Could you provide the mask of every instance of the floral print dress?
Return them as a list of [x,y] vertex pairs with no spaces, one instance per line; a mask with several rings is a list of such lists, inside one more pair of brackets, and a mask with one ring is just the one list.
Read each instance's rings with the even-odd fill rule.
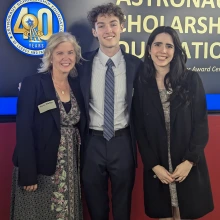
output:
[[56,171],[53,176],[38,175],[38,189],[34,192],[28,192],[22,189],[22,187],[18,186],[18,168],[15,168],[13,174],[12,194],[11,205],[11,216],[10,220],[83,220],[80,183],[80,169],[79,165],[80,151],[80,138],[78,129],[74,125],[80,120],[80,112],[75,97],[71,91],[71,107],[69,112],[66,112],[64,107],[58,95],[57,95],[60,112],[61,138],[58,151]]
[[[160,89],[159,92],[161,101],[163,108],[165,120],[166,127],[168,139],[168,154],[169,172],[172,173],[173,173],[173,169],[172,164],[170,150],[170,102],[168,101],[169,97],[169,94],[168,94],[166,89]],[[176,183],[174,182],[172,183],[170,183],[169,186],[171,198],[171,203],[173,207],[178,207],[178,200],[176,187]]]

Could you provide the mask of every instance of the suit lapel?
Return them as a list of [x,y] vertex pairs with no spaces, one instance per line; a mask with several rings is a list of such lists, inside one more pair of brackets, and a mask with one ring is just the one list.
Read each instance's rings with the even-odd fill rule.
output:
[[157,85],[156,80],[155,78],[151,78],[148,83],[148,90],[149,96],[147,96],[151,99],[152,103],[155,107],[159,113],[160,117],[161,117],[163,122],[164,122],[164,127],[165,125],[165,120],[164,113],[160,97],[159,92]]
[[74,78],[73,78],[69,76],[68,78],[69,84],[74,95],[76,99],[78,105],[80,109],[81,111],[82,109],[82,107],[81,98],[79,84],[79,79],[78,77]]
[[133,82],[135,78],[136,71],[134,63],[130,61],[130,59],[128,55],[122,50],[122,53],[124,56],[125,61],[126,65],[126,83],[127,95],[128,111],[129,113],[131,109],[132,98],[133,94]]
[[181,104],[181,100],[179,96],[176,96],[172,101],[170,105],[170,127],[172,127],[174,123],[178,110],[179,111]]
[[56,125],[59,131],[60,129],[60,114],[58,102],[55,91],[52,80],[51,76],[48,72],[47,74],[42,75],[41,82],[45,95],[48,101],[53,100],[55,101],[57,108],[55,109],[50,110],[50,112],[52,115],[55,121]]
[[79,67],[80,85],[84,100],[85,107],[86,111],[87,117],[89,116],[89,102],[90,90],[91,84],[92,70],[93,60],[98,50],[97,50],[93,52],[87,57],[86,56],[86,61],[84,61],[82,66],[79,66]]
[[[165,125],[165,120],[163,108],[160,97],[159,92],[155,78],[153,78],[149,80],[149,89],[148,87],[149,96],[154,106],[155,106],[159,113],[161,117],[164,122],[164,127]],[[171,101],[170,106],[170,127],[172,127],[174,123],[175,119],[177,113],[180,108],[179,108],[181,104],[181,101],[178,95],[174,100]]]

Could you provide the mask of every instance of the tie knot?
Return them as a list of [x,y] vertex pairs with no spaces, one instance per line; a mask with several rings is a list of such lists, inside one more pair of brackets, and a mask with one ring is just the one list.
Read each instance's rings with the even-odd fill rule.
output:
[[114,67],[114,65],[113,61],[109,58],[109,59],[106,64],[107,66],[111,68],[113,65]]

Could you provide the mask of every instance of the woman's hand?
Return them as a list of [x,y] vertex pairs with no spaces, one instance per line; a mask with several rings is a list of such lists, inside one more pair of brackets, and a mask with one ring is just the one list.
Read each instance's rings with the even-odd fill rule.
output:
[[153,169],[153,171],[160,180],[162,183],[167,184],[171,183],[175,180],[171,177],[173,176],[162,166],[158,165],[154,167],[153,167],[152,171]]
[[22,187],[24,188],[24,190],[31,192],[32,191],[36,191],[38,186],[36,183],[35,185],[27,186]]
[[192,163],[187,160],[183,162],[177,166],[173,174],[172,173],[172,178],[176,180],[174,181],[181,182],[185,180],[185,179],[188,175],[193,165]]

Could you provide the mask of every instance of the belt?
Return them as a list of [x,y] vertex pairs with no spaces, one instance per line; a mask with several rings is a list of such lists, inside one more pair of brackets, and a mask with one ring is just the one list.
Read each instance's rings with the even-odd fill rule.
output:
[[[130,130],[129,127],[130,126],[127,127],[122,129],[116,130],[114,136],[116,137],[117,136],[121,136],[125,134],[128,134]],[[89,130],[89,134],[97,136],[103,136],[103,131],[96,130],[90,129]]]

